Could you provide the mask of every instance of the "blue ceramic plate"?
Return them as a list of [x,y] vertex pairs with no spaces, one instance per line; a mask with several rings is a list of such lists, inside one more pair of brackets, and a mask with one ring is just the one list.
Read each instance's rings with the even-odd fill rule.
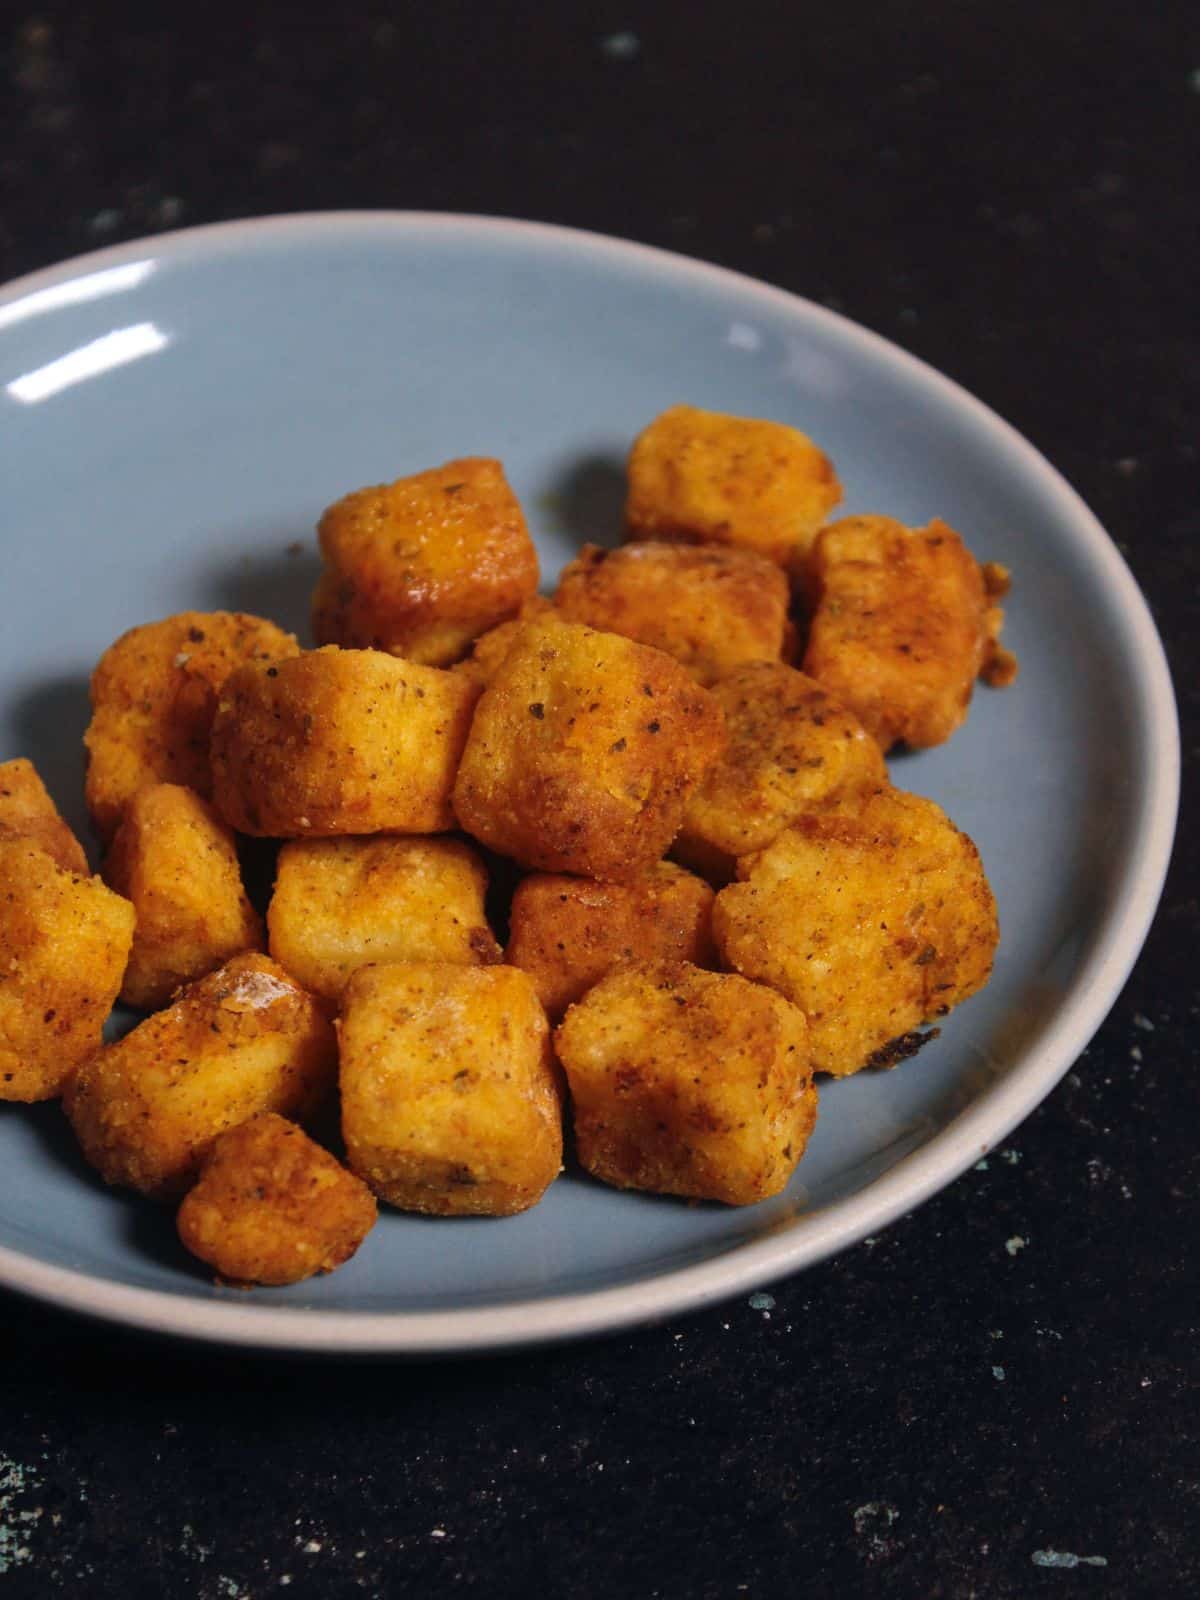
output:
[[334,1351],[463,1352],[574,1335],[680,1312],[796,1270],[879,1229],[959,1175],[1044,1098],[1102,1021],[1142,943],[1161,888],[1177,807],[1178,740],[1172,693],[1160,643],[1140,593],[1110,540],[1068,486],[1029,445],[969,395],[904,353],[829,312],[749,279],[646,248],[544,226],[452,216],[343,214],[219,226],[123,246],[31,277],[0,292],[0,480],[5,484],[0,636],[0,757],[32,756],[71,823],[87,832],[81,798],[87,673],[122,629],[185,608],[246,608],[305,633],[317,514],[343,492],[472,452],[502,457],[537,536],[547,581],[585,537],[611,541],[619,523],[623,461],[634,432],[676,401],[797,424],[829,450],[847,490],[846,511],[884,511],[913,524],[941,515],[1015,575],[1008,636],[1023,669],[1012,691],[978,693],[969,723],[948,746],[897,763],[896,781],[935,799],[978,841],[999,902],[1004,937],[991,986],[949,1018],[938,1041],[898,1070],[825,1085],[816,1135],[787,1193],[744,1211],[617,1192],[567,1174],[531,1214],[495,1222],[384,1216],[356,1258],[333,1276],[286,1290],[216,1289],[175,1244],[170,1217],[132,1196],[105,1190],[78,1158],[57,1106],[0,1108],[0,1281],[47,1300],[140,1327],[266,1347]]

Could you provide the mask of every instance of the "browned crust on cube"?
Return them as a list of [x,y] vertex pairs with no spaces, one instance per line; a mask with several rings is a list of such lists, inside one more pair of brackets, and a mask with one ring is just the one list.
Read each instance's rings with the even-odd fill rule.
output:
[[135,906],[137,924],[120,997],[127,1005],[151,1010],[166,1004],[177,988],[209,973],[240,952],[263,947],[264,926],[244,892],[234,836],[206,800],[180,785],[156,784],[137,791],[128,804],[102,868],[105,881]]
[[281,1286],[333,1271],[352,1258],[376,1220],[377,1205],[368,1187],[291,1121],[267,1111],[217,1136],[206,1157],[195,1185],[184,1198],[177,1215],[177,1231],[187,1250],[214,1269],[219,1281]]
[[678,828],[689,793],[724,745],[723,719],[714,698],[666,654],[621,637],[546,617],[523,630],[479,701],[455,785],[453,806],[463,827],[486,845],[532,869],[570,872],[606,880],[630,881],[663,856]]
[[26,839],[0,839],[0,1100],[35,1102],[56,1096],[77,1066],[100,1046],[101,1031],[119,991],[133,935],[135,916],[133,906],[96,879],[64,871],[43,849]]
[[752,550],[725,546],[693,546],[647,540],[612,551],[588,544],[561,575],[554,602],[563,618],[628,637],[674,656],[703,683],[710,684],[746,661],[779,661],[784,647],[789,599],[788,581],[777,564]]
[[233,670],[247,662],[279,661],[299,652],[295,638],[267,620],[247,614],[185,612],[129,630],[103,653],[91,679],[92,718],[84,739],[89,755],[85,794],[94,825],[103,840],[112,837],[126,803],[139,788],[156,781],[176,782],[211,798],[209,736],[219,692]]
[[313,627],[317,643],[378,649],[434,666],[447,666],[459,659],[478,635],[512,616],[537,589],[539,573],[536,553],[519,504],[498,461],[491,458],[463,458],[388,484],[358,490],[326,509],[317,531],[327,567],[314,596]]
[[512,902],[509,940],[504,960],[528,972],[552,1022],[614,966],[627,961],[647,962],[685,960],[700,966],[712,965],[714,957],[710,926],[713,891],[707,883],[671,863],[662,862],[635,881],[618,885],[562,875],[532,874],[517,886]]
[[89,872],[87,858],[80,842],[58,811],[32,762],[23,757],[0,763],[0,839],[25,838],[46,852],[66,871],[86,876]]
[[372,651],[341,650],[329,646],[268,668],[246,667],[231,675],[222,692],[212,732],[212,763],[215,806],[232,827],[252,835],[284,838],[384,832],[435,833],[454,827],[450,795],[479,689],[467,677]]

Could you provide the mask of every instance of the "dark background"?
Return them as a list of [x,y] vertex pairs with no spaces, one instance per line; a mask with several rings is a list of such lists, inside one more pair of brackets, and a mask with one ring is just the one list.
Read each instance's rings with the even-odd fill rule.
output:
[[[594,1596],[1182,1596],[1200,1587],[1200,1431],[1197,1278],[1197,880],[1195,839],[1183,831],[1158,922],[1126,992],[1078,1066],[1005,1148],[881,1238],[772,1289],[773,1307],[737,1302],[666,1326],[530,1355],[443,1366],[267,1360],[145,1340],[8,1298],[0,1302],[0,1592],[8,1596],[331,1596],[458,1593]],[[491,5],[169,5],[0,7],[0,279],[148,231],[258,213],[337,207],[437,208],[546,218],[643,240],[736,267],[840,309],[952,374],[1031,437],[1098,511],[1148,593],[1177,675],[1186,775],[1198,748],[1195,631],[1200,580],[1200,341],[1197,328],[1200,33],[1194,4],[942,3]],[[1045,1551],[1107,1563],[1039,1564]]]

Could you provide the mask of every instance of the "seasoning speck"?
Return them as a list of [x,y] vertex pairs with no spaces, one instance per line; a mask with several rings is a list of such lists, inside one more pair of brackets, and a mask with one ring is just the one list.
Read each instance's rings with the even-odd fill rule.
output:
[[749,1297],[749,1305],[753,1310],[768,1312],[775,1308],[776,1300],[771,1294],[763,1292],[756,1292]]

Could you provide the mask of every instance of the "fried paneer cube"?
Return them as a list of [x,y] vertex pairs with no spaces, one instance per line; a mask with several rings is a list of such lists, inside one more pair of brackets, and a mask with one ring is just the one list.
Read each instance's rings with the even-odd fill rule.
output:
[[561,1103],[550,1050],[548,1024],[529,976],[509,966],[470,967],[450,964],[394,964],[360,968],[346,988],[339,1025],[342,1127],[349,1164],[381,1199],[401,1209],[443,1215],[510,1215],[535,1205],[562,1167]]
[[195,1185],[184,1198],[177,1215],[177,1231],[187,1250],[213,1268],[221,1281],[285,1286],[338,1268],[353,1256],[376,1221],[377,1205],[368,1187],[294,1123],[267,1111],[221,1134],[212,1144]]
[[263,946],[263,926],[244,892],[233,834],[203,799],[190,789],[170,784],[155,784],[139,790],[129,802],[103,866],[104,881],[133,904],[138,920],[120,997],[131,1006],[150,1010],[165,1005],[177,988],[207,974],[238,953]]
[[187,786],[208,799],[212,794],[208,741],[219,691],[234,669],[248,662],[275,662],[298,654],[296,639],[270,622],[247,614],[187,612],[129,630],[103,653],[90,681],[93,716],[84,739],[89,754],[85,795],[96,830],[106,842],[114,832],[126,803],[139,788],[161,780]]
[[713,913],[714,937],[724,962],[747,977],[775,987],[807,1014],[815,1070],[845,1077],[868,1065],[888,1065],[917,1049],[924,1039],[913,1031],[942,1016],[987,983],[999,936],[995,903],[974,843],[930,800],[887,787],[848,811],[806,815],[778,836],[767,849],[738,863],[743,880],[718,894]]
[[188,1189],[218,1135],[261,1112],[272,1111],[302,1122],[316,1114],[332,1089],[336,1074],[336,1038],[320,1006],[275,963],[259,953],[243,953],[184,991],[169,1008],[150,1016],[118,1042],[104,1046],[80,1066],[64,1092],[64,1105],[86,1158],[109,1184],[128,1186],[157,1199],[170,1200]]
[[0,1100],[31,1102],[55,1097],[76,1067],[100,1045],[102,1028],[120,989],[134,931],[135,908],[96,878],[82,877],[60,867],[48,854],[29,840],[0,838]]
[[324,998],[337,1001],[354,971],[369,963],[446,962],[475,965],[499,961],[501,952],[484,914],[487,872],[477,852],[458,838],[379,837],[300,840],[285,844],[280,851],[274,893],[267,913],[271,953],[304,987]]
[[785,574],[775,563],[749,549],[645,541],[611,551],[589,544],[561,575],[554,603],[564,618],[618,634],[661,649],[676,658],[703,683],[710,684],[746,661],[779,661],[788,631],[789,586]]
[[614,970],[568,1011],[553,1040],[570,1086],[577,1156],[587,1172],[612,1186],[746,1205],[766,1199],[784,1189],[812,1132],[817,1110],[804,1014],[770,990],[728,974],[710,973],[684,962],[653,966],[625,966]]
[[47,853],[66,871],[85,876],[89,873],[87,859],[80,843],[55,806],[32,762],[23,757],[0,763],[0,840],[17,838],[29,840]]
[[215,806],[231,826],[246,834],[282,838],[386,832],[439,833],[455,826],[449,798],[479,688],[464,675],[394,658],[382,652],[326,647],[268,667],[249,666],[233,674],[222,691],[212,731],[212,767]]
[[507,482],[499,460],[467,457],[389,484],[358,490],[329,507],[320,520],[318,535],[327,566],[313,598],[313,630],[318,643],[377,649],[433,666],[446,666],[461,658],[478,635],[514,615],[538,587],[538,559],[519,504]]
[[854,711],[885,751],[901,742],[915,749],[945,742],[966,718],[975,678],[997,651],[997,628],[982,570],[956,532],[939,520],[915,531],[885,516],[846,517],[822,532],[813,549],[811,572],[816,598],[803,667]]
[[503,959],[528,973],[552,1022],[616,965],[631,961],[646,963],[686,960],[697,965],[712,965],[714,957],[710,927],[713,892],[707,883],[671,863],[661,862],[630,883],[614,884],[556,874],[531,874],[520,882],[512,899],[509,941]]
[[605,880],[630,881],[662,857],[679,827],[687,797],[724,745],[723,719],[715,700],[675,660],[649,646],[547,616],[523,629],[479,701],[454,788],[454,807],[461,825],[489,847],[531,868],[575,873]]
[[526,602],[516,616],[487,631],[475,640],[470,654],[456,664],[455,670],[470,675],[482,686],[486,686],[492,679],[518,635],[527,624],[549,614],[558,614],[552,601],[541,595],[536,595]]
[[711,687],[725,715],[729,744],[688,800],[683,826],[672,850],[676,858],[718,883],[733,877],[736,858],[765,847],[800,814],[846,796],[873,792],[888,780],[881,750],[855,717],[815,680],[782,663],[759,662],[743,666]]
[[679,404],[658,416],[636,439],[628,462],[627,538],[727,544],[747,547],[783,565],[808,546],[843,494],[830,460],[804,433],[778,422],[742,418]]

